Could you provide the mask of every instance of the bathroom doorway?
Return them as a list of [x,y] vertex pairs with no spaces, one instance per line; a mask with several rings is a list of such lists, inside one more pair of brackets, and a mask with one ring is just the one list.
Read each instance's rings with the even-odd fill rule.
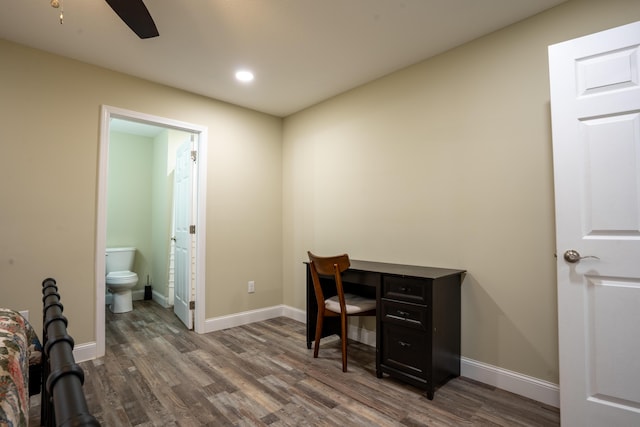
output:
[[[184,307],[179,317],[185,324],[199,332],[204,331],[204,301],[205,243],[206,239],[205,218],[206,161],[207,133],[206,127],[103,105],[101,119],[98,189],[96,252],[96,357],[101,357],[105,351],[105,305],[106,301],[104,273],[105,269],[104,259],[105,249],[108,245],[107,230],[107,209],[109,208],[107,190],[110,174],[118,172],[109,172],[109,155],[116,156],[118,146],[122,146],[122,142],[112,135],[127,134],[136,135],[149,143],[156,144],[154,134],[161,132],[180,139],[178,146],[188,137],[193,148],[191,154],[194,160],[193,175],[192,220],[194,234],[192,236],[193,263],[189,265],[194,269],[190,274],[188,304],[189,311],[185,318]],[[153,299],[165,307],[175,304],[172,286],[176,269],[172,235],[160,236],[165,245],[166,263],[162,269],[168,269],[169,275],[158,279],[167,281],[168,292],[158,293],[154,292]],[[165,162],[172,171],[176,161],[175,152]],[[139,281],[146,285],[147,276],[146,269]],[[135,299],[141,299],[140,289]],[[166,140],[168,136],[161,136],[160,141]],[[147,245],[155,249],[159,244]],[[170,232],[165,234],[173,234],[173,225]],[[174,198],[172,194],[166,197]],[[151,254],[151,248],[146,253]]]

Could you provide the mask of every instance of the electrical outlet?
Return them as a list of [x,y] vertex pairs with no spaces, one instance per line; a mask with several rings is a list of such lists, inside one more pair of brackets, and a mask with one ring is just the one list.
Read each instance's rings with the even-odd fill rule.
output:
[[24,311],[19,311],[19,312],[25,319],[26,320],[28,321],[29,319],[29,311],[27,310],[22,310]]
[[249,281],[248,284],[248,293],[254,293],[255,291],[255,282],[253,281]]

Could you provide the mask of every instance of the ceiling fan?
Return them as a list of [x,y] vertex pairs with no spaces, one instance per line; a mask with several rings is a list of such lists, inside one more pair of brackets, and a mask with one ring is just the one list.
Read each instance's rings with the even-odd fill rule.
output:
[[143,2],[143,0],[105,0],[109,5],[126,24],[142,39],[157,37],[159,34],[155,24],[147,8]]

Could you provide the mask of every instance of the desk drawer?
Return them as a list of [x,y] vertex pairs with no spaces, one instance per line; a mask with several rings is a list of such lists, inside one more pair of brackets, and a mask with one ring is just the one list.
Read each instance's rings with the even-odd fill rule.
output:
[[430,342],[428,334],[416,329],[404,327],[388,323],[383,323],[383,329],[384,343],[382,357],[382,364],[417,377],[426,378],[428,368],[431,364],[430,355]]
[[396,301],[392,300],[382,299],[381,310],[382,322],[389,322],[408,327],[418,328],[424,331],[428,330],[428,315],[429,311],[426,305],[422,305]]
[[386,275],[383,277],[382,290],[382,297],[389,299],[406,301],[418,304],[425,304],[430,305],[431,285],[430,280],[401,277]]

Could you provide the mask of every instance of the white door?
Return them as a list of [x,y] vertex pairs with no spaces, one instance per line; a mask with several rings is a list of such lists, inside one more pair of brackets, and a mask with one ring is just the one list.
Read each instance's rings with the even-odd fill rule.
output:
[[549,47],[556,212],[559,344],[560,350],[560,408],[562,424],[566,426],[640,426],[640,22],[555,45]]
[[189,329],[193,329],[193,311],[190,307],[191,302],[194,301],[192,289],[192,248],[194,236],[190,229],[195,223],[192,215],[193,209],[193,175],[194,161],[192,157],[193,141],[187,141],[178,148],[176,156],[176,166],[174,174],[174,236],[175,240],[174,257],[175,263],[174,278],[175,282],[174,295],[174,312]]

